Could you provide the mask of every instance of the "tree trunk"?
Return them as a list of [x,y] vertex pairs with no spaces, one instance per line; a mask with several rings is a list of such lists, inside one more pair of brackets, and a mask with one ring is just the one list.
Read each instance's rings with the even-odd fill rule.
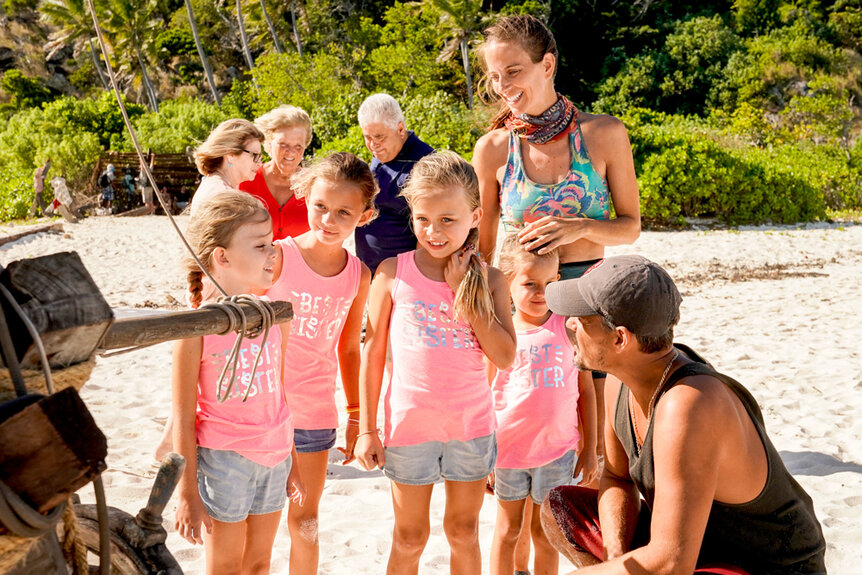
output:
[[262,11],[263,16],[269,29],[272,36],[274,42],[274,46],[278,54],[283,54],[283,49],[281,45],[275,28],[268,14],[265,3],[265,0],[260,0]]
[[151,111],[158,112],[158,99],[154,88],[147,73],[146,67],[138,44],[136,41],[135,48],[136,56],[141,70],[142,80],[150,102]]
[[88,38],[88,46],[89,50],[93,63],[95,69],[105,90],[107,91],[111,89],[106,78],[105,77],[92,44],[92,38]]
[[302,46],[297,25],[296,13],[295,8],[295,2],[291,2],[290,9],[291,16],[293,33],[297,49],[298,54],[301,59],[302,56]]
[[461,55],[464,68],[467,90],[467,100],[468,108],[472,110],[473,106],[473,98],[472,79],[469,55],[469,49],[466,35],[460,40]]
[[203,66],[206,77],[216,104],[220,106],[221,102],[220,96],[214,82],[213,73],[202,45],[197,28],[192,6],[190,0],[185,0],[185,4],[187,9],[190,25],[198,52]]
[[252,58],[248,44],[248,40],[244,25],[243,17],[242,15],[241,0],[236,0],[236,15],[244,54],[249,70],[253,70],[254,66],[254,62]]

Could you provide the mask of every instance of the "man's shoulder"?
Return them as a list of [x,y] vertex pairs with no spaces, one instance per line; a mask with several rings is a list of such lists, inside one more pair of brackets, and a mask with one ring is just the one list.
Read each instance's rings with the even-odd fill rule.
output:
[[402,152],[397,158],[397,160],[408,161],[417,161],[423,157],[434,152],[434,148],[419,138],[413,131],[409,131],[408,136],[402,148]]

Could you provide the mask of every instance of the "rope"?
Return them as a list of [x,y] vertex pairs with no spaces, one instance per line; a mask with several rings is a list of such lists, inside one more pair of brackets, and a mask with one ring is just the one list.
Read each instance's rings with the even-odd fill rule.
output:
[[164,200],[152,173],[149,168],[149,164],[145,159],[135,131],[130,120],[117,83],[115,75],[108,56],[107,48],[95,8],[93,0],[87,0],[102,54],[113,91],[119,106],[125,124],[140,162],[141,168],[146,175],[155,195],[168,218],[186,248],[206,275],[223,295],[227,295],[225,291],[205,268],[191,247],[177,224]]
[[0,290],[25,325],[31,337],[37,348],[40,358],[40,362],[43,372],[45,378],[46,388],[49,395],[54,394],[54,388],[51,370],[43,343],[37,329],[30,319],[20,306],[11,293],[4,285],[0,284]]
[[89,571],[89,567],[87,557],[87,549],[81,538],[79,530],[79,526],[73,504],[70,499],[62,515],[63,525],[63,539],[62,548],[66,563],[72,566],[72,575],[88,575]]
[[[247,400],[251,387],[271,326],[275,323],[276,315],[274,310],[269,302],[250,295],[237,295],[228,297],[222,297],[215,303],[209,303],[201,306],[218,309],[225,313],[230,321],[227,329],[218,335],[224,335],[236,331],[237,337],[218,379],[217,386],[217,402],[222,403],[229,398],[235,381],[240,349],[244,336],[253,339],[263,334],[261,344],[256,354],[248,384],[242,399],[243,403]],[[247,319],[240,303],[248,303],[255,307],[261,315],[261,323],[259,327],[249,328],[247,324]],[[230,372],[226,390],[222,393],[225,378],[229,370]]]
[[39,513],[24,501],[0,479],[0,522],[12,533],[20,537],[37,537],[51,530],[61,517],[67,504],[64,502],[58,505],[46,514]]

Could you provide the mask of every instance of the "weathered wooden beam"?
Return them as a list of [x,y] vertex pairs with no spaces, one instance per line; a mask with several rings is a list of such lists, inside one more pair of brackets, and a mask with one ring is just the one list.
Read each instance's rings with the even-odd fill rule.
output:
[[107,441],[74,388],[69,388],[32,403],[0,424],[0,478],[22,499],[35,509],[42,513],[52,509],[106,468]]
[[0,237],[0,245],[3,245],[33,234],[45,232],[62,232],[63,228],[61,222],[54,222],[52,223],[33,226],[23,230]]
[[[144,345],[150,345],[167,341],[195,337],[224,332],[230,327],[229,318],[222,310],[210,308],[204,308],[196,310],[158,313],[139,317],[120,318],[115,320],[106,333],[99,347],[104,350],[112,350]],[[278,325],[293,319],[292,307],[289,302],[271,301]],[[242,303],[240,305],[246,315],[249,327],[260,326],[261,318],[260,312],[252,304]]]
[[[0,274],[0,283],[7,288],[39,334],[52,367],[61,368],[89,359],[113,320],[113,312],[84,266],[78,254],[73,252],[62,252],[45,256],[20,260],[11,263]],[[25,369],[39,368],[38,350],[24,322],[5,297],[0,296],[0,304],[5,315],[21,366]]]

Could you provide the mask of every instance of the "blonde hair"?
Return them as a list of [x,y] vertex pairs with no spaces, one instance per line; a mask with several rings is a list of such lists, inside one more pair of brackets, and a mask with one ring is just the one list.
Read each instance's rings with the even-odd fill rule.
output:
[[198,170],[204,176],[212,175],[222,166],[225,156],[229,154],[238,154],[243,152],[248,140],[257,140],[262,143],[264,139],[263,133],[249,121],[242,119],[230,119],[221,123],[211,132],[207,138],[194,152],[195,163]]
[[537,261],[546,260],[553,260],[559,263],[559,254],[556,248],[545,254],[539,254],[534,251],[527,251],[520,242],[517,234],[509,234],[504,238],[499,250],[499,259],[496,266],[502,271],[505,277],[509,280],[518,272],[521,264]]
[[[540,62],[546,54],[552,54],[555,59],[555,76],[559,62],[559,55],[555,38],[546,25],[532,15],[509,15],[501,18],[483,31],[483,44],[479,47],[480,63],[483,74],[479,81],[479,93],[488,104],[501,99],[490,89],[487,77],[487,66],[484,55],[484,48],[493,43],[513,43],[519,45],[528,55],[533,64]],[[502,100],[499,109],[488,127],[492,130],[504,127],[504,121],[511,111]]]
[[291,187],[296,197],[302,199],[308,196],[315,181],[320,178],[333,182],[346,182],[351,183],[359,187],[361,191],[365,209],[373,210],[373,215],[365,224],[373,220],[378,213],[374,201],[379,191],[378,185],[368,165],[354,154],[346,152],[335,152],[328,155],[321,160],[317,160],[309,167],[295,173],[291,180]]
[[[461,190],[471,212],[480,207],[480,200],[478,178],[472,166],[457,154],[451,151],[441,151],[423,157],[414,166],[401,193],[412,209],[417,199],[425,193],[448,189]],[[463,247],[472,246],[475,250],[470,259],[468,270],[456,292],[453,306],[456,317],[477,317],[489,323],[495,318],[494,304],[489,285],[485,266],[478,252],[478,226],[470,230]]]
[[262,132],[267,142],[270,141],[274,132],[280,129],[287,128],[304,128],[306,132],[305,146],[307,147],[311,142],[313,134],[310,116],[301,108],[290,105],[282,105],[274,109],[259,117],[254,121],[254,125]]
[[[212,271],[212,258],[214,250],[219,247],[228,248],[237,230],[244,225],[251,223],[262,223],[270,220],[270,215],[265,206],[259,199],[247,193],[231,190],[218,194],[201,206],[189,223],[186,233],[187,240],[206,271]],[[194,308],[198,308],[202,300],[202,286],[203,272],[200,266],[188,252],[184,258],[183,263],[187,273],[191,303]]]

